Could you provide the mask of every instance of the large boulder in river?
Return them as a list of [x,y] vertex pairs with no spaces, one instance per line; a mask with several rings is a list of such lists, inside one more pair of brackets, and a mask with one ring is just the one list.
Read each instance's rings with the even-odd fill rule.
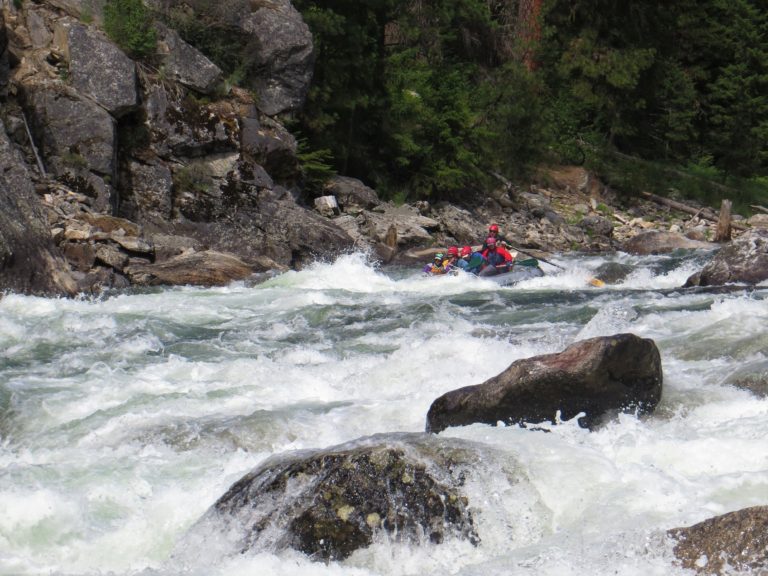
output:
[[679,233],[652,230],[638,234],[625,242],[622,248],[627,253],[639,255],[645,255],[671,253],[677,250],[713,250],[717,248],[717,244],[693,240]]
[[570,419],[582,412],[586,415],[579,421],[583,426],[592,427],[604,416],[615,411],[632,411],[642,415],[653,412],[661,397],[663,376],[659,351],[654,342],[631,334],[619,334],[614,336],[593,338],[575,343],[562,352],[519,360],[511,364],[505,371],[481,384],[462,388],[446,393],[432,403],[427,416],[427,431],[437,433],[451,426],[461,426],[477,423],[533,423],[545,421],[556,421],[558,411],[562,419]]
[[703,286],[722,285],[728,283],[736,283],[755,284],[768,280],[768,229],[755,229],[746,232],[741,236],[729,243],[717,253],[713,259],[699,272],[691,276],[684,286]]
[[422,540],[438,543],[450,536],[477,542],[472,516],[466,499],[460,490],[469,468],[465,463],[473,459],[472,451],[461,441],[443,441],[420,433],[369,437],[349,445],[319,451],[294,453],[271,458],[238,481],[220,498],[189,534],[207,542],[207,533],[226,534],[238,552],[268,550],[273,553],[290,547],[319,560],[340,560],[373,542],[377,534],[381,533],[396,541],[417,543]]
[[740,510],[709,519],[689,527],[673,529],[667,532],[677,543],[673,550],[683,567],[702,575],[747,574],[768,574],[768,506],[757,506]]
[[140,264],[128,266],[125,270],[126,274],[133,284],[140,285],[186,285],[209,286],[222,286],[238,280],[242,280],[251,275],[253,271],[250,266],[233,255],[210,251],[185,253],[159,263],[151,264]]

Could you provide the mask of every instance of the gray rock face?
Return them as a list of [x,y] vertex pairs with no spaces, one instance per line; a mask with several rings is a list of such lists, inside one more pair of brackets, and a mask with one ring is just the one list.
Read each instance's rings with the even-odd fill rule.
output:
[[431,243],[430,231],[436,231],[440,225],[436,220],[421,215],[417,209],[406,205],[397,207],[391,204],[383,204],[371,212],[366,212],[359,217],[363,219],[361,226],[367,236],[374,239],[378,242],[384,242],[391,227],[395,226],[398,248],[405,249]]
[[580,227],[585,230],[589,234],[595,236],[600,236],[611,237],[613,232],[613,225],[611,221],[604,217],[596,215],[591,215],[584,217],[580,223]]
[[614,411],[637,411],[640,415],[653,412],[661,397],[663,376],[660,355],[654,341],[629,334],[620,334],[615,336],[594,338],[575,343],[560,353],[540,356],[516,361],[500,374],[481,384],[448,392],[433,402],[427,416],[427,431],[437,433],[451,426],[461,426],[476,423],[532,423],[555,420],[559,410],[563,419],[571,419],[581,412],[586,414],[579,423],[592,428],[604,416]]
[[53,35],[46,25],[45,20],[38,12],[37,10],[32,9],[28,9],[26,13],[26,23],[33,48],[38,49],[48,46],[53,38]]
[[[114,181],[115,161],[115,121],[103,108],[71,91],[54,87],[49,88],[32,86],[27,92],[26,101],[35,133],[47,168],[57,176],[67,179],[69,184],[94,199],[94,209],[107,210],[110,202],[108,189],[102,179],[107,176]],[[100,182],[92,180],[90,176],[95,176]]]
[[135,109],[138,105],[138,95],[135,63],[100,32],[75,23],[69,29],[67,36],[71,80],[72,86],[80,92],[89,96],[114,116],[118,117]]
[[295,180],[298,176],[297,143],[294,137],[282,126],[274,123],[261,123],[257,120],[245,117],[242,121],[241,142],[244,155],[255,163],[261,166],[279,183],[289,183]]
[[121,209],[131,218],[140,222],[170,220],[172,213],[172,192],[173,184],[170,169],[164,164],[160,162],[150,164],[146,164],[131,160],[128,165],[131,195],[126,200],[127,205]]
[[354,178],[339,176],[335,176],[328,182],[324,188],[326,194],[335,196],[342,210],[347,213],[358,213],[362,210],[370,210],[381,203],[375,190],[367,186],[361,181]]
[[668,531],[668,535],[678,542],[673,551],[683,567],[702,575],[745,574],[765,574],[768,570],[768,506],[758,506],[740,510],[709,519],[690,527],[678,528]]
[[317,560],[342,560],[358,549],[370,546],[377,532],[383,532],[396,541],[417,543],[423,539],[439,544],[449,536],[478,541],[468,503],[460,491],[462,473],[469,472],[456,459],[471,458],[460,445],[442,444],[424,435],[399,435],[365,439],[354,444],[321,451],[292,454],[271,459],[235,483],[214,505],[193,531],[207,529],[226,532],[235,536],[239,551],[267,549],[275,551],[290,548],[301,551]]
[[256,3],[257,8],[241,22],[242,28],[258,39],[257,65],[263,71],[255,81],[255,88],[258,94],[258,106],[261,111],[270,116],[297,109],[302,105],[306,97],[313,72],[314,60],[314,49],[311,32],[299,13],[288,0],[275,0],[268,3]]
[[267,2],[256,2],[245,0],[230,0],[225,3],[217,3],[200,0],[148,0],[149,4],[157,10],[169,15],[176,9],[193,18],[201,18],[206,21],[208,34],[218,36],[228,45],[236,35],[240,45],[231,56],[238,59],[240,64],[248,69],[249,87],[257,93],[259,110],[269,116],[299,109],[306,97],[312,76],[314,64],[314,49],[311,32],[299,13],[288,0],[271,0]]
[[713,250],[717,248],[716,244],[692,240],[679,233],[656,231],[648,231],[637,235],[625,242],[622,249],[626,252],[632,254],[641,255],[660,254],[673,252],[676,250]]
[[198,50],[188,44],[173,30],[158,24],[160,35],[158,51],[160,55],[165,73],[168,77],[186,86],[204,94],[210,94],[222,79],[222,71]]
[[240,128],[238,119],[234,110],[225,106],[218,107],[214,105],[204,104],[193,97],[189,96],[180,100],[171,94],[161,85],[154,85],[149,91],[146,102],[147,120],[150,130],[153,150],[162,158],[169,158],[173,156],[195,157],[216,153],[230,152],[239,149]]
[[8,87],[9,66],[8,53],[8,40],[4,17],[2,13],[0,13],[0,98],[5,97]]
[[708,264],[699,272],[688,279],[685,286],[703,286],[722,285],[728,283],[735,283],[756,284],[768,279],[768,229],[758,229],[748,231],[722,248]]
[[29,174],[20,155],[12,146],[6,134],[4,125],[0,121],[0,166],[4,167],[0,174],[0,289],[26,293],[75,295],[77,286],[60,254],[53,246],[47,224]]
[[230,212],[229,216],[207,226],[206,242],[215,249],[236,254],[250,264],[257,255],[264,256],[282,265],[300,268],[318,257],[330,257],[351,248],[353,241],[346,233],[332,222],[296,204],[291,195],[284,189],[277,187],[273,190],[233,186],[225,192],[224,202]]

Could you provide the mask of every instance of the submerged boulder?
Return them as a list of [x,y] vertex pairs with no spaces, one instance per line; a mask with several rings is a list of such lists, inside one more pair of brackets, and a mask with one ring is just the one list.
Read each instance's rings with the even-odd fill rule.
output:
[[608,284],[616,284],[625,280],[635,269],[633,265],[617,262],[605,262],[598,267],[594,273],[594,277]]
[[768,280],[768,229],[753,229],[727,244],[701,271],[688,278],[685,286],[703,286],[722,285],[728,283],[736,283],[755,284]]
[[614,411],[637,411],[640,415],[653,412],[661,397],[663,376],[660,355],[654,341],[629,334],[619,334],[614,336],[593,338],[575,343],[560,353],[533,357],[516,361],[500,374],[479,385],[470,386],[448,392],[433,402],[427,414],[427,431],[437,433],[451,426],[461,426],[476,423],[531,423],[556,420],[558,410],[562,419],[570,419],[584,411],[580,424],[591,428],[603,416]]
[[673,551],[683,567],[695,571],[699,574],[715,575],[739,573],[760,574],[768,573],[768,506],[758,506],[740,510],[709,519],[689,527],[672,529],[667,534],[678,542]]
[[468,503],[460,491],[467,469],[467,462],[478,457],[460,441],[447,441],[421,434],[375,436],[332,449],[273,457],[235,483],[211,508],[192,531],[205,537],[205,531],[229,534],[239,551],[267,549],[273,551],[292,548],[319,560],[340,560],[372,543],[377,534],[382,533],[396,541],[441,543],[448,536],[478,541]]

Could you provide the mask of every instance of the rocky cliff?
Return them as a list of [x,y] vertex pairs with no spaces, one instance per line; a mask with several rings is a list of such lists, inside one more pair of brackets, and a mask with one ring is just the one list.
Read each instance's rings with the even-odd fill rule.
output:
[[[55,0],[41,2],[4,3],[0,28],[0,88],[3,100],[0,151],[2,158],[3,215],[0,224],[0,280],[3,288],[38,293],[69,293],[157,282],[175,283],[168,261],[193,262],[200,272],[200,258],[187,258],[191,252],[204,254],[212,275],[199,274],[192,283],[217,284],[243,275],[216,272],[220,266],[232,271],[232,257],[241,261],[238,270],[257,271],[298,267],[313,258],[339,252],[353,243],[345,231],[298,202],[301,181],[296,141],[279,120],[301,105],[312,75],[313,54],[312,37],[300,16],[287,1],[269,3],[229,2],[233,27],[213,32],[234,35],[257,65],[249,74],[250,89],[230,87],[215,64],[164,23],[164,17],[183,3],[153,2],[152,22],[157,40],[155,52],[139,61],[130,57],[103,32],[103,1]],[[178,282],[189,282],[190,274],[184,273]]]

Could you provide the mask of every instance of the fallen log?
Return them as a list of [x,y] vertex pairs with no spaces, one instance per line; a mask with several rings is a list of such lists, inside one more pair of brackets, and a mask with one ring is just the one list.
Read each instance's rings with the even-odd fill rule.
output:
[[[707,207],[703,209],[692,207],[680,202],[676,201],[648,192],[640,192],[643,197],[656,203],[667,206],[676,210],[702,218],[712,222],[718,222],[720,216]],[[732,222],[731,227],[743,231],[749,229],[749,227],[740,223]]]
[[750,205],[750,207],[754,209],[764,213],[768,213],[768,208],[758,205]]

